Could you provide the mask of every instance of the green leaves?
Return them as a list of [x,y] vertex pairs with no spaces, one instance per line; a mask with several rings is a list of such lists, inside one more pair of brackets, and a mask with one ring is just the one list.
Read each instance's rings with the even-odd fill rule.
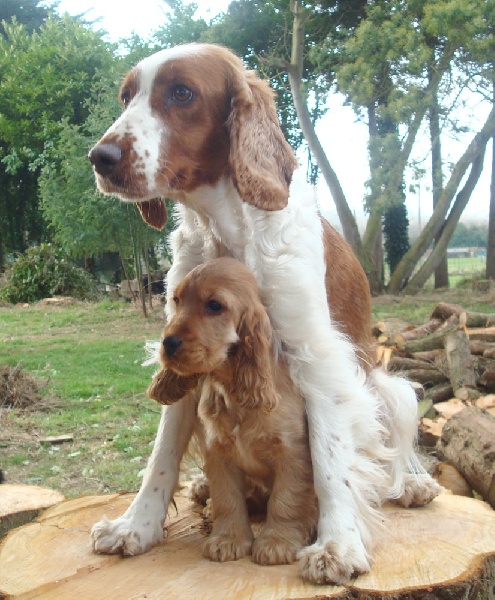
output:
[[7,273],[7,283],[0,291],[0,297],[9,302],[16,303],[37,301],[44,298],[59,295],[67,295],[80,299],[97,299],[98,291],[96,283],[91,277],[88,272],[73,265],[64,256],[57,253],[51,244],[43,244],[39,246],[30,248],[24,255],[17,258]]

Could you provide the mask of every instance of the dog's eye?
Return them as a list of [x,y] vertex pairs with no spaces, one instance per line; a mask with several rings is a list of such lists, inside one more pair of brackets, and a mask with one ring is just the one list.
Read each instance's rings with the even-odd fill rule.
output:
[[207,312],[211,314],[218,314],[222,312],[224,307],[218,301],[214,300],[210,300],[205,304],[206,312]]
[[178,303],[179,305],[179,298],[176,296],[173,297],[173,301],[177,307]]
[[122,92],[120,99],[125,109],[130,104],[131,98],[130,93],[126,91]]
[[180,84],[173,86],[171,96],[173,101],[179,104],[185,104],[191,101],[193,97],[193,92],[187,86]]

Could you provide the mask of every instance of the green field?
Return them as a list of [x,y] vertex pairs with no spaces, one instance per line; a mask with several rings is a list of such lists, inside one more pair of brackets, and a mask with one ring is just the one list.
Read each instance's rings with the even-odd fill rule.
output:
[[[21,366],[25,375],[34,377],[42,385],[41,400],[27,409],[0,407],[0,466],[9,482],[38,484],[61,490],[66,496],[138,489],[159,419],[160,407],[145,395],[154,367],[142,367],[144,341],[159,339],[163,325],[163,307],[156,307],[146,320],[139,309],[129,304],[104,302],[98,304],[78,302],[63,307],[36,305],[0,308],[0,368]],[[382,296],[374,299],[373,316],[375,320],[398,318],[413,324],[425,322],[437,301],[457,302],[474,311],[493,312],[494,300],[493,293],[478,297],[470,290],[452,290],[409,297]],[[58,445],[42,442],[45,437],[70,435],[74,440]]]

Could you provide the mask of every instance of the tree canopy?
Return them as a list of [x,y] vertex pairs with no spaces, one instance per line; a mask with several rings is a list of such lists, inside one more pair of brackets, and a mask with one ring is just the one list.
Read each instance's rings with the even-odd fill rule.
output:
[[[137,218],[135,208],[98,195],[85,154],[119,112],[116,94],[121,75],[137,60],[156,49],[193,41],[218,42],[231,48],[270,82],[277,93],[280,122],[294,150],[305,144],[309,151],[308,177],[313,183],[320,172],[333,196],[343,231],[365,268],[374,291],[417,291],[440,263],[481,172],[487,145],[495,133],[495,114],[493,108],[493,73],[495,5],[483,0],[301,0],[260,2],[252,0],[232,0],[226,12],[209,21],[197,16],[195,5],[174,1],[172,14],[147,41],[135,37],[112,45],[80,17],[61,16],[43,3],[32,0],[21,3],[6,1],[0,7],[0,183],[0,268],[7,256],[43,241],[54,240],[73,256],[93,256],[111,249],[126,254],[138,244],[153,248],[159,239]],[[363,203],[369,217],[364,232],[360,232],[339,180],[316,134],[315,125],[326,112],[328,96],[339,92],[368,128],[370,178]],[[432,166],[424,168],[431,176],[433,214],[416,240],[409,242],[405,204],[407,172],[414,169],[412,155],[420,129],[430,131]],[[448,165],[442,155],[442,141],[461,132],[470,138],[456,164]],[[477,96],[477,109],[487,116],[476,130],[472,129],[472,110],[464,101]],[[391,274],[386,283],[381,266],[383,245]],[[416,267],[434,246],[420,270]]]

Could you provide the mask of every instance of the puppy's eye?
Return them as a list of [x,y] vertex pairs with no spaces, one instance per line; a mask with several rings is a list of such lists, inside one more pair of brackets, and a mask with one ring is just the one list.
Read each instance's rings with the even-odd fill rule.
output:
[[178,303],[179,305],[179,298],[176,296],[173,297],[173,301],[177,307]]
[[218,301],[214,300],[210,300],[206,303],[205,308],[207,313],[214,314],[218,314],[222,312],[224,308]]
[[193,92],[187,86],[180,84],[173,86],[171,96],[173,101],[179,104],[186,104],[192,100],[193,96]]

